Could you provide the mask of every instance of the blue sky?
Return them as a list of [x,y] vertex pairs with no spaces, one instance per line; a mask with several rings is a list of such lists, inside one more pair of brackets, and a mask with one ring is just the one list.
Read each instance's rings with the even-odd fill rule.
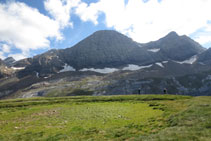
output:
[[97,30],[108,29],[116,30],[130,37],[137,42],[144,43],[158,39],[175,30],[180,35],[187,35],[201,44],[205,47],[211,47],[211,1],[207,0],[136,0],[72,0],[0,0],[0,58],[5,58],[11,56],[18,60],[26,57],[30,57],[44,52],[50,49],[60,49],[70,47],[77,43]]

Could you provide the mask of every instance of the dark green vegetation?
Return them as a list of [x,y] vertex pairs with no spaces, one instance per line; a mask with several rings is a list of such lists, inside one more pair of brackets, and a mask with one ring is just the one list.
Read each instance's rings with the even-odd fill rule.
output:
[[88,96],[63,97],[57,98],[36,98],[24,99],[6,100],[0,101],[0,140],[60,140],[163,140],[211,140],[211,97],[194,97],[170,95],[130,95],[128,96],[100,96],[96,97]]

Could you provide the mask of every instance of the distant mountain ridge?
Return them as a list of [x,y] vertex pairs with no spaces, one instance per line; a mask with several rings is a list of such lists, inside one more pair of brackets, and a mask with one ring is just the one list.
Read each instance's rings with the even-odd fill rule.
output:
[[199,55],[198,56],[198,60],[197,60],[200,64],[200,62],[206,64],[207,65],[211,65],[211,48],[209,48],[209,49],[203,52]]
[[148,65],[156,62],[167,61],[167,60],[182,61],[188,59],[193,56],[199,54],[205,50],[201,45],[186,36],[178,36],[176,32],[172,32],[157,41],[151,42],[146,44],[142,44],[142,47],[136,42],[124,35],[115,31],[111,30],[102,30],[94,33],[77,44],[70,48],[59,50],[51,50],[43,54],[33,57],[28,66],[24,70],[20,72],[21,76],[29,74],[35,72],[35,71],[42,75],[52,73],[56,73],[63,69],[66,64],[70,66],[76,70],[80,70],[86,68],[93,68],[97,69],[108,68],[118,68],[126,66],[130,64],[141,65]]
[[33,57],[15,61],[11,57],[4,60],[0,60],[0,97],[22,97],[45,96],[55,96],[76,95],[81,92],[93,95],[126,94],[136,93],[141,87],[141,93],[161,93],[163,88],[168,88],[169,92],[177,94],[200,95],[211,95],[211,49],[206,49],[186,35],[180,36],[175,32],[171,32],[164,37],[158,40],[144,44],[138,43],[134,41],[130,38],[116,31],[110,30],[102,30],[94,33],[72,47],[58,50],[54,49]]
[[12,57],[9,57],[3,60],[3,62],[8,66],[12,66],[15,61],[16,60]]
[[195,55],[196,55],[201,53],[206,50],[198,43],[193,40],[187,36],[186,35],[180,36],[175,32],[171,32],[164,37],[156,41],[145,44],[144,47],[147,49],[160,49],[160,51],[158,53],[159,56],[163,58],[169,59],[177,61],[182,61],[187,59]]

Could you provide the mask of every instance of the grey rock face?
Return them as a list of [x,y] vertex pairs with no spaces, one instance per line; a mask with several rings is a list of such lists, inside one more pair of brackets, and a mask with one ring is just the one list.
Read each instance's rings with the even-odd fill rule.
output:
[[14,62],[13,65],[15,67],[26,67],[30,65],[31,65],[32,61],[32,58],[28,58],[24,59]]
[[43,54],[39,55],[36,56],[30,59],[24,60],[23,59],[21,63],[20,61],[19,64],[16,64],[20,66],[22,63],[23,61],[23,64],[25,63],[29,63],[24,70],[20,71],[18,74],[19,77],[23,77],[29,75],[36,75],[38,74],[43,77],[47,75],[47,74],[56,73],[61,69],[63,68],[64,62],[64,61],[60,59],[60,52],[57,50],[51,50]]
[[181,36],[177,35],[177,33],[175,32],[170,32],[169,34],[162,38],[157,41],[151,42],[148,43],[144,45],[145,48],[154,49],[159,48],[160,50],[156,55],[156,57],[160,57],[164,59],[167,59],[179,61],[186,60],[186,59],[191,57],[191,56],[199,54],[205,50],[201,45],[185,35]]
[[200,62],[204,64],[211,65],[211,48],[209,48],[209,49],[200,54],[197,61],[197,62],[201,63]]
[[10,66],[8,67],[12,66],[15,61],[16,60],[12,57],[7,57],[9,58],[4,59],[4,63],[8,66]]
[[71,48],[66,49],[62,51],[64,55],[64,60],[69,64],[75,68],[77,69],[88,68],[95,68],[114,67],[118,67],[123,65],[132,63],[135,64],[148,64],[154,61],[148,52],[142,48],[140,48],[138,44],[131,39],[126,36],[115,31],[109,31],[103,30],[105,31],[98,31],[93,34],[77,44]]

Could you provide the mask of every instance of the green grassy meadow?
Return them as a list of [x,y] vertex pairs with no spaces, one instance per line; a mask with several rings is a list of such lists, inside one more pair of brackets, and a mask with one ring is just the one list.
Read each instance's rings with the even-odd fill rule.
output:
[[171,140],[186,141],[188,140],[211,141],[211,97],[195,97],[172,95],[128,95],[126,96],[78,96],[49,98],[36,98],[24,99],[4,100],[0,101],[0,141],[19,141],[48,140],[46,141],[69,140],[77,141],[84,140],[118,140],[132,140],[130,141],[139,140]]

